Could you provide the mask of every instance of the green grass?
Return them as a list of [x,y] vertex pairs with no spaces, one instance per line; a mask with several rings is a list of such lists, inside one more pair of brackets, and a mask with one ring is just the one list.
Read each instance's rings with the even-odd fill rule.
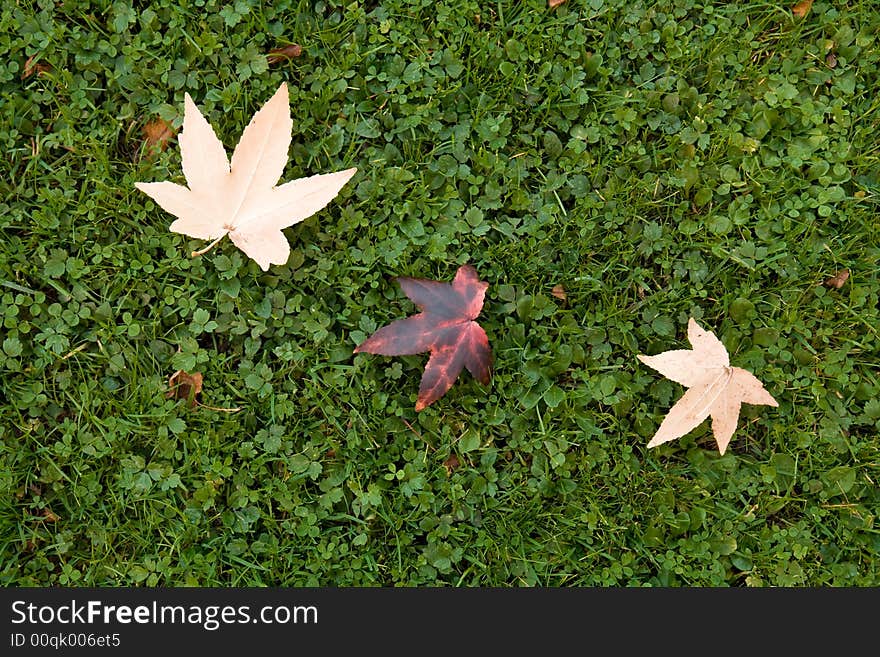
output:
[[[5,151],[0,187],[0,581],[3,585],[529,585],[870,586],[879,584],[880,284],[879,12],[872,1],[817,0],[804,20],[793,19],[786,3],[574,1],[550,11],[544,1],[235,2],[139,3],[68,2],[5,3],[0,11],[0,143]],[[135,181],[182,180],[177,142],[155,158],[145,155],[140,128],[159,116],[179,127],[187,90],[231,150],[250,117],[284,80],[290,85],[295,139],[283,180],[357,166],[359,173],[323,212],[285,231],[294,251],[288,263],[263,272],[227,240],[201,259],[188,256],[205,243],[167,232],[172,218],[134,188]],[[488,331],[496,362],[492,385],[484,389],[465,373],[444,398],[417,415],[413,409],[425,356],[389,358],[351,352],[372,331],[415,310],[392,279],[399,274],[448,280],[467,261],[491,284],[480,323]],[[682,388],[640,364],[635,355],[687,347],[684,326],[691,315],[725,341],[733,363],[757,374],[780,408],[746,406],[727,454],[718,456],[708,421],[684,438],[648,451],[645,446]],[[167,378],[177,369],[204,373],[203,404],[243,409],[229,414],[166,399]],[[269,68],[264,54],[291,41],[303,45],[303,56]],[[822,284],[843,267],[852,275],[840,290]],[[21,79],[29,57],[52,68]]]

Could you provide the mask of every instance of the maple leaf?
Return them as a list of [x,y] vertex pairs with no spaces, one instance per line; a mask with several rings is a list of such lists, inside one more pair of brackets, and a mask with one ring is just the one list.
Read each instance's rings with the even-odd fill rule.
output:
[[228,234],[234,244],[267,271],[270,264],[285,264],[291,250],[282,229],[308,218],[328,204],[355,173],[356,168],[298,179],[276,186],[286,164],[292,129],[292,124],[286,83],[282,83],[278,90],[253,117],[243,133],[229,162],[223,145],[190,96],[186,93],[183,129],[179,136],[183,172],[189,187],[169,182],[135,183],[136,188],[147,194],[165,210],[179,218],[170,225],[170,231],[215,242],[192,255],[201,255]]
[[451,387],[464,367],[479,381],[485,385],[490,382],[492,356],[486,333],[476,320],[482,308],[488,283],[479,280],[476,270],[471,265],[463,265],[458,270],[451,284],[437,281],[403,277],[397,279],[403,292],[423,311],[410,317],[396,321],[378,330],[355,349],[354,353],[369,353],[389,356],[418,354],[429,351],[430,355],[422,377],[415,410],[420,411],[444,395]]
[[637,355],[640,361],[658,371],[667,378],[683,385],[688,389],[672,407],[648,445],[653,447],[685,435],[711,416],[712,428],[720,453],[724,454],[736,427],[742,403],[777,406],[776,400],[763,388],[763,384],[751,373],[741,368],[730,366],[728,353],[721,341],[711,332],[702,329],[692,317],[688,323],[688,338],[694,349],[667,351],[654,356]]

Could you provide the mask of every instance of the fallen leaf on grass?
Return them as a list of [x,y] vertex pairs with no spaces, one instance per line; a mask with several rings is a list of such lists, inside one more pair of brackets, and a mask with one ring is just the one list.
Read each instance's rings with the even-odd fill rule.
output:
[[273,65],[299,57],[302,55],[303,50],[301,46],[297,44],[290,44],[283,47],[271,49],[267,56],[267,62],[269,65]]
[[813,4],[814,0],[803,0],[799,2],[791,7],[792,14],[797,18],[801,18],[805,17],[810,10]]
[[443,464],[446,470],[448,477],[455,470],[460,466],[460,462],[457,456],[453,452],[448,458],[443,461]]
[[45,521],[54,523],[59,521],[61,518],[47,507],[42,510],[41,519]]
[[202,389],[203,381],[203,376],[199,371],[191,374],[182,370],[178,370],[169,377],[166,398],[183,399],[188,401],[188,405],[192,408],[198,403],[197,398]]
[[146,152],[149,155],[155,155],[162,151],[166,150],[168,143],[176,134],[169,123],[162,119],[158,118],[145,124],[142,131]]
[[226,408],[209,406],[200,402],[197,397],[201,393],[203,384],[203,376],[200,372],[188,373],[182,370],[178,370],[169,377],[166,398],[182,399],[187,400],[189,408],[192,408],[197,406],[205,409],[230,413],[235,413],[241,411],[240,407]]
[[548,4],[549,8],[555,8],[565,3],[567,1],[565,0],[548,0]]
[[711,416],[713,433],[720,453],[724,454],[736,427],[742,403],[778,406],[776,400],[763,388],[763,384],[751,373],[738,367],[730,367],[727,349],[712,332],[704,330],[691,318],[688,324],[688,338],[694,349],[667,351],[654,356],[637,355],[640,361],[656,370],[669,379],[689,388],[670,410],[648,445],[654,447],[685,435]]
[[26,60],[23,69],[20,79],[24,80],[35,74],[39,75],[52,70],[51,64],[37,61],[37,55],[33,55]]
[[551,293],[554,297],[564,301],[567,300],[567,294],[565,289],[563,285],[557,284],[552,288]]
[[419,354],[427,351],[431,354],[422,377],[415,410],[420,411],[444,395],[452,386],[462,369],[466,368],[479,381],[486,386],[490,381],[492,356],[486,333],[476,321],[483,305],[488,283],[479,280],[476,270],[469,264],[459,268],[451,284],[430,280],[401,277],[397,279],[403,291],[423,312],[394,322],[377,331],[355,349],[354,353],[369,353],[390,356]]
[[850,275],[849,269],[842,269],[833,276],[823,281],[826,286],[840,289],[845,284]]
[[282,83],[274,95],[254,116],[243,133],[230,162],[222,144],[189,95],[185,94],[185,112],[182,132],[179,136],[183,170],[188,187],[169,182],[135,183],[136,188],[148,195],[166,211],[178,217],[169,230],[199,239],[214,240],[209,246],[191,254],[196,257],[206,252],[228,234],[235,245],[267,271],[271,264],[286,264],[291,249],[282,229],[304,220],[326,206],[356,172],[356,168],[298,179],[275,187],[285,167],[292,131],[292,124],[286,83]]

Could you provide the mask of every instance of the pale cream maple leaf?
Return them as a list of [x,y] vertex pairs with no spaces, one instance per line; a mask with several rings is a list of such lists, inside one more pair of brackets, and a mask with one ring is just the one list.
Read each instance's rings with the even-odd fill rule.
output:
[[[188,187],[169,182],[135,183],[136,188],[147,194],[165,210],[177,217],[169,229],[195,238],[218,241],[228,234],[234,244],[267,271],[270,264],[285,264],[291,249],[282,229],[304,220],[326,206],[356,172],[356,168],[297,179],[276,187],[286,165],[292,130],[292,124],[286,83],[282,83],[278,90],[253,117],[243,133],[229,162],[223,145],[187,92],[183,126],[179,138],[183,171]],[[193,254],[204,253],[207,248]]]
[[667,351],[654,356],[637,355],[640,361],[658,371],[667,378],[683,385],[688,389],[670,410],[648,445],[654,447],[685,435],[711,416],[713,433],[722,456],[737,426],[741,403],[778,406],[777,402],[764,388],[762,383],[751,373],[741,368],[730,366],[728,351],[712,332],[702,329],[692,317],[688,323],[688,338],[694,349]]

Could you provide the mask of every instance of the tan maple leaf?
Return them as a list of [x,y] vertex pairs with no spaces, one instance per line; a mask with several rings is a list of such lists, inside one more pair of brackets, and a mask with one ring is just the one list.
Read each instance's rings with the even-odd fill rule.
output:
[[702,329],[692,317],[688,323],[688,337],[693,349],[667,351],[654,356],[637,355],[640,361],[656,370],[669,379],[685,386],[688,390],[672,407],[648,445],[654,447],[685,435],[711,416],[713,432],[719,451],[723,455],[736,428],[741,403],[778,406],[777,402],[764,388],[762,383],[751,373],[741,368],[730,366],[728,351],[712,332]]
[[267,271],[270,264],[285,264],[291,249],[282,229],[304,220],[326,206],[356,172],[356,168],[302,178],[276,186],[286,164],[292,131],[292,124],[286,83],[282,83],[278,90],[253,117],[243,133],[229,162],[223,145],[190,96],[186,93],[183,129],[179,136],[183,171],[188,187],[169,182],[135,183],[136,188],[147,194],[165,210],[178,218],[170,226],[170,231],[215,242],[192,255],[201,255],[228,234],[234,244]]

